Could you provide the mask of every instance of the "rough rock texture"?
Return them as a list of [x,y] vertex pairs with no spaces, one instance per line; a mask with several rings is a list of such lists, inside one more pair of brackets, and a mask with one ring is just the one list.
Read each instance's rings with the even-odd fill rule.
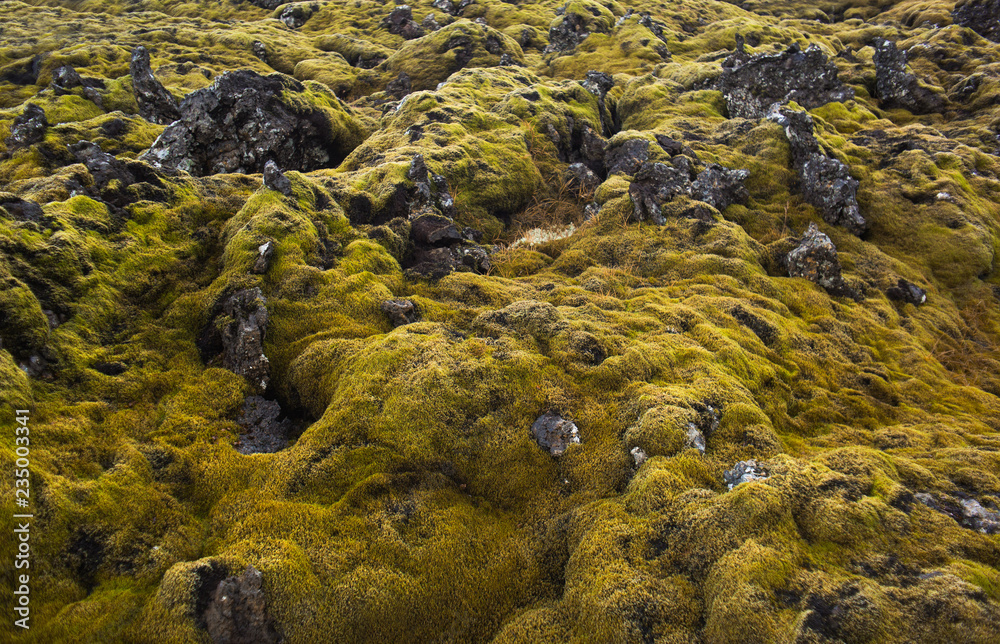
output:
[[726,471],[723,475],[723,479],[730,491],[740,485],[751,481],[766,480],[769,476],[767,470],[760,465],[754,460],[742,461],[734,465],[732,469]]
[[833,295],[857,297],[857,292],[844,281],[836,248],[830,238],[819,230],[815,223],[810,223],[798,246],[789,253],[787,259],[788,272],[790,277],[803,277],[821,286]]
[[227,578],[221,581],[213,593],[204,616],[207,630],[215,644],[276,644],[282,640],[268,614],[267,599],[263,591],[263,578],[260,572],[252,566],[248,566],[242,575]]
[[338,104],[332,109],[308,101],[309,90],[296,80],[277,74],[262,76],[246,69],[221,75],[211,86],[188,95],[180,105],[181,118],[168,127],[142,158],[155,166],[185,171],[198,175],[232,172],[261,172],[269,159],[285,169],[308,170],[335,165],[356,144],[358,137],[353,119]]
[[48,124],[44,110],[39,106],[29,103],[25,107],[23,112],[15,118],[11,126],[10,134],[5,141],[8,151],[30,146],[43,140]]
[[750,176],[747,170],[731,170],[714,163],[695,176],[688,157],[677,157],[670,166],[660,163],[641,163],[628,189],[633,205],[632,219],[636,221],[649,220],[661,226],[666,221],[662,211],[663,205],[680,196],[687,195],[709,204],[722,211],[734,203],[744,203],[750,196],[743,183]]
[[241,454],[272,453],[278,451],[286,445],[291,423],[287,418],[279,420],[282,415],[282,409],[278,402],[254,395],[246,398],[237,416],[236,421],[243,431],[234,446]]
[[806,108],[811,109],[834,101],[843,102],[854,97],[854,90],[840,82],[837,68],[817,46],[812,45],[804,51],[796,44],[779,54],[760,54],[748,57],[739,46],[737,52],[727,60],[716,86],[724,95],[728,113],[731,118],[760,119],[767,115],[772,108],[793,101]]
[[166,125],[180,118],[180,112],[173,97],[155,77],[150,65],[150,56],[145,47],[139,46],[133,49],[129,70],[140,115],[151,122]]
[[571,420],[566,419],[555,413],[550,411],[539,417],[532,425],[531,432],[539,446],[554,456],[562,456],[570,444],[580,444],[579,430]]
[[903,279],[899,279],[896,285],[886,289],[886,294],[890,299],[916,305],[921,305],[926,303],[927,298],[925,290],[910,282]]
[[419,311],[413,301],[405,299],[394,299],[383,302],[380,306],[381,310],[387,315],[394,327],[402,326],[416,322],[419,318]]
[[263,174],[263,183],[266,188],[277,191],[286,196],[293,196],[291,182],[281,171],[276,163],[272,160],[268,160],[264,167]]
[[920,83],[915,75],[906,71],[907,63],[907,55],[905,51],[900,51],[894,42],[881,38],[873,40],[876,81],[876,95],[887,107],[900,107],[917,114],[924,114],[942,111],[945,106],[944,100],[928,88]]
[[387,28],[390,33],[402,36],[408,40],[424,36],[424,29],[412,18],[412,11],[410,7],[406,5],[400,5],[393,9],[383,22],[383,26]]
[[843,226],[856,235],[862,235],[868,229],[868,222],[861,213],[857,200],[859,182],[852,177],[847,166],[840,161],[824,154],[813,134],[813,119],[808,113],[787,109],[775,109],[767,117],[783,126],[791,148],[793,165],[798,172],[800,181],[800,189],[806,200],[820,211],[825,221],[831,224]]
[[269,319],[265,299],[260,289],[256,287],[237,291],[225,297],[219,306],[219,312],[203,330],[198,343],[203,360],[207,361],[220,354],[222,366],[245,379],[252,389],[260,395],[268,388],[271,373],[270,362],[264,354],[263,348]]
[[996,42],[1000,42],[1000,0],[967,0],[956,3],[952,16],[955,23],[972,29],[984,37]]

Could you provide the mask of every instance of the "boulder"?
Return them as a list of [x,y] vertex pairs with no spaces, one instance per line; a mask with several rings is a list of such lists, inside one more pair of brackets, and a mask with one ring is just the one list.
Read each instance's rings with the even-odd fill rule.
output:
[[213,641],[217,644],[276,644],[282,640],[269,616],[266,597],[263,591],[263,578],[261,573],[252,566],[248,566],[243,575],[229,577],[221,581],[214,591],[204,614],[206,628]]
[[895,286],[891,287],[886,290],[886,294],[889,299],[906,303],[917,305],[921,305],[925,303],[927,298],[925,290],[906,280],[900,278]]
[[833,295],[851,297],[859,300],[859,294],[844,281],[841,272],[841,267],[835,246],[828,236],[821,232],[814,222],[810,224],[799,245],[788,254],[787,259],[789,277],[803,277],[821,286]]
[[956,4],[952,17],[954,23],[972,29],[984,37],[994,42],[1000,42],[1000,0],[967,0]]
[[276,452],[285,447],[292,424],[288,418],[279,420],[282,414],[281,405],[276,401],[268,400],[258,395],[251,395],[245,399],[236,419],[243,431],[234,446],[240,454],[271,453]]
[[180,118],[180,113],[174,98],[155,77],[150,65],[150,55],[144,46],[138,46],[133,50],[130,65],[130,73],[134,92],[141,116],[150,122],[165,125],[169,124]]
[[924,114],[942,111],[946,102],[939,96],[919,82],[915,75],[906,71],[907,57],[905,51],[900,51],[893,42],[882,38],[875,38],[873,42],[876,77],[875,95],[886,107],[900,107],[916,114]]
[[860,237],[868,228],[868,222],[861,213],[856,197],[859,182],[852,177],[847,166],[840,161],[824,154],[813,134],[813,119],[808,113],[784,108],[776,108],[769,113],[768,118],[782,125],[791,148],[793,165],[799,174],[801,192],[806,201],[818,209],[827,223],[842,226]]
[[386,27],[390,33],[401,36],[405,39],[410,40],[424,36],[424,29],[413,19],[411,8],[407,5],[398,5],[390,13],[382,22],[382,26]]
[[334,166],[363,138],[361,128],[350,112],[328,91],[315,84],[308,86],[282,73],[263,76],[249,70],[239,70],[221,75],[208,87],[189,94],[180,104],[181,118],[170,125],[141,158],[154,166],[185,171],[200,176],[218,173],[260,173],[270,159],[283,168],[304,171]]
[[773,108],[794,101],[808,110],[834,101],[843,102],[854,97],[854,90],[839,81],[837,68],[817,46],[813,45],[803,51],[796,43],[780,54],[762,54],[747,56],[743,53],[740,38],[736,54],[728,59],[715,87],[724,94],[729,117],[734,118],[761,119]]
[[46,130],[49,126],[44,109],[32,103],[28,103],[21,114],[16,117],[11,126],[10,135],[4,140],[9,153],[17,149],[24,148],[44,140]]
[[272,160],[268,160],[264,167],[262,179],[264,187],[281,193],[286,196],[293,196],[292,188],[290,180],[283,174],[276,163]]
[[394,327],[402,326],[416,322],[419,318],[419,312],[414,302],[407,299],[394,299],[383,302],[379,307],[389,318]]

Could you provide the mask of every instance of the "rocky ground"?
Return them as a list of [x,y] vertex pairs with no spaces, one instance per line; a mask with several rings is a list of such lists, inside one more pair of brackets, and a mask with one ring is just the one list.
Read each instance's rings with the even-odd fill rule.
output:
[[[49,0],[3,3],[0,43],[0,412],[3,489],[14,489],[13,408],[32,409],[33,628],[13,633],[24,642],[276,642],[709,643],[998,642],[1000,633],[1000,5],[996,0],[494,1],[421,0],[407,6],[363,0],[192,0]],[[13,495],[3,494],[3,516],[15,513]],[[5,567],[4,607],[14,601]]]

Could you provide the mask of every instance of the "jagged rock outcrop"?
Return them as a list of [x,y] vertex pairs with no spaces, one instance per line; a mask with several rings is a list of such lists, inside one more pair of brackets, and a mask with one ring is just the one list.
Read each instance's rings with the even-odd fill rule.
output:
[[246,379],[256,394],[263,394],[270,384],[270,361],[264,354],[263,348],[269,317],[266,306],[266,300],[259,286],[236,291],[224,297],[214,308],[214,313],[197,340],[197,345],[203,361],[207,363],[218,359],[225,368]]
[[750,175],[745,169],[732,170],[713,163],[696,175],[688,157],[678,155],[671,164],[643,162],[635,173],[628,191],[634,207],[632,219],[636,221],[648,221],[661,225],[666,222],[662,212],[662,206],[679,196],[686,195],[707,203],[721,211],[735,203],[744,203],[750,196],[743,183]]
[[155,77],[150,65],[150,55],[144,46],[138,46],[133,50],[129,69],[134,93],[139,107],[139,112],[142,117],[154,123],[166,125],[180,118],[180,112],[173,97]]
[[276,401],[266,399],[258,395],[253,395],[246,398],[237,416],[236,421],[242,431],[234,447],[242,454],[273,453],[285,448],[292,423],[288,418],[281,418],[283,412],[280,404]]
[[10,131],[10,135],[4,140],[9,152],[41,142],[44,138],[48,123],[44,110],[35,104],[28,103],[21,114],[14,118]]
[[945,105],[944,100],[919,82],[915,75],[906,71],[907,61],[906,52],[898,49],[894,42],[881,38],[875,38],[873,42],[876,77],[875,95],[888,107],[901,107],[915,114],[924,114],[941,111]]
[[808,113],[784,108],[772,110],[768,118],[783,126],[790,145],[793,167],[798,171],[800,182],[799,188],[806,200],[820,211],[825,221],[834,225],[839,225],[860,236],[868,229],[868,223],[860,211],[856,196],[859,182],[851,176],[848,167],[838,160],[824,154],[813,134],[813,119]]
[[972,29],[984,37],[995,42],[1000,42],[1000,0],[967,0],[956,4],[951,16],[956,24]]
[[267,161],[273,160],[282,168],[304,171],[336,165],[362,138],[361,126],[333,95],[318,95],[310,88],[290,77],[279,74],[262,76],[247,69],[222,74],[208,87],[189,94],[180,104],[181,118],[170,125],[141,158],[154,166],[185,171],[195,175],[238,172],[245,173],[262,172]]
[[837,67],[831,62],[818,46],[813,45],[803,51],[796,43],[780,54],[761,54],[750,56],[743,51],[743,38],[739,38],[737,52],[726,61],[715,87],[724,94],[729,117],[759,119],[765,117],[774,107],[793,101],[810,110],[830,102],[843,102],[854,97],[854,90],[846,86],[839,80]]
[[410,40],[424,36],[424,29],[412,18],[412,9],[407,5],[399,5],[394,8],[387,17],[383,20],[382,25],[387,28],[390,33],[400,35],[405,39]]
[[214,591],[204,614],[206,629],[216,644],[277,644],[283,640],[277,631],[269,614],[267,599],[263,591],[263,575],[255,568],[249,565],[242,575],[229,577],[221,581]]
[[835,246],[828,236],[821,232],[814,223],[810,223],[798,246],[787,255],[789,277],[802,277],[819,285],[833,295],[849,297],[856,299],[860,297],[856,290],[847,284],[841,274],[841,266]]

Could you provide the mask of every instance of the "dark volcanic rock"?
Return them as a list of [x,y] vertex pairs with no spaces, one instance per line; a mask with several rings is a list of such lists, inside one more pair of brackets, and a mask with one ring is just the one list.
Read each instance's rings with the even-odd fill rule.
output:
[[252,4],[253,4],[264,9],[273,10],[286,3],[288,0],[250,0]]
[[769,475],[766,469],[765,469],[754,460],[738,462],[734,467],[723,474],[723,479],[730,491],[740,484],[752,481],[767,479]]
[[331,121],[330,113],[308,103],[305,96],[295,96],[305,91],[305,86],[293,78],[280,74],[262,76],[246,69],[222,74],[211,86],[189,94],[180,105],[181,118],[168,127],[141,158],[156,166],[186,171],[199,176],[218,173],[261,173],[267,161],[273,159],[281,168],[305,171],[336,165],[355,142]]
[[98,186],[102,188],[106,186],[112,181],[116,181],[125,187],[136,182],[136,178],[129,170],[126,163],[107,153],[103,152],[96,143],[85,141],[81,141],[68,146],[70,152],[74,154],[78,161],[84,164],[90,172]]
[[791,148],[793,165],[799,173],[801,191],[806,200],[820,211],[825,221],[831,224],[843,226],[853,233],[860,236],[868,229],[868,223],[862,215],[856,199],[859,182],[852,177],[847,166],[838,160],[824,155],[813,134],[813,120],[808,113],[783,108],[772,111],[767,117],[783,126]]
[[130,73],[134,92],[139,108],[140,115],[151,122],[164,125],[169,124],[180,118],[180,112],[173,97],[154,76],[150,64],[150,57],[148,51],[142,46],[138,46],[133,50],[130,65]]
[[270,453],[276,452],[285,447],[292,424],[287,418],[279,420],[283,410],[278,402],[266,399],[258,395],[251,395],[246,398],[235,421],[244,429],[235,446],[241,454]]
[[671,201],[675,196],[691,194],[692,184],[690,174],[686,170],[660,163],[643,163],[630,184],[629,193],[633,203],[632,220],[637,221],[651,221],[660,226],[667,221],[662,214],[662,204]]
[[547,450],[554,456],[561,456],[566,450],[570,444],[580,443],[578,428],[572,421],[566,419],[555,413],[550,411],[539,417],[532,426],[531,430],[534,438],[540,447]]
[[749,193],[742,183],[749,177],[749,171],[742,169],[733,170],[725,168],[717,164],[711,164],[698,175],[692,186],[692,195],[696,198],[709,204],[721,211],[735,203],[745,203],[749,198]]
[[394,327],[398,327],[416,322],[419,318],[419,312],[414,302],[406,299],[394,299],[383,302],[380,306],[381,310],[386,313]]
[[255,274],[265,274],[270,267],[270,264],[276,248],[274,241],[269,240],[258,246],[258,256],[253,267],[250,271]]
[[290,196],[293,194],[290,180],[283,174],[276,163],[272,160],[268,160],[264,167],[263,174],[263,183],[266,188],[280,192],[286,196]]
[[44,225],[48,225],[54,222],[53,218],[46,217],[40,205],[30,200],[26,200],[9,193],[0,193],[0,208],[8,214],[14,221],[23,222],[30,222]]
[[952,18],[956,24],[972,29],[984,37],[995,42],[1000,42],[1000,0],[967,0],[957,4],[952,14]]
[[399,5],[393,9],[387,17],[382,21],[382,25],[387,28],[390,33],[403,36],[407,40],[418,38],[424,36],[424,29],[413,19],[411,8],[407,5]]
[[854,91],[839,81],[837,68],[815,44],[804,51],[797,45],[793,45],[780,54],[759,54],[751,57],[741,56],[741,48],[727,62],[715,86],[723,93],[730,118],[762,119],[774,106],[794,101],[809,110],[834,101],[842,102],[854,98]]
[[651,221],[661,225],[666,222],[662,212],[662,206],[680,195],[688,195],[721,210],[735,203],[744,203],[750,196],[743,183],[750,174],[745,169],[731,170],[713,163],[695,177],[688,157],[678,156],[668,165],[661,163],[643,163],[634,176],[629,188],[629,194],[632,199],[634,210],[632,217],[634,221]]
[[397,99],[401,99],[412,91],[412,85],[410,76],[405,72],[400,72],[397,78],[387,83],[386,88],[387,93]]
[[23,112],[15,118],[11,126],[10,135],[4,140],[9,152],[35,144],[44,140],[46,130],[48,126],[48,122],[44,110],[35,104],[28,103],[25,107]]
[[575,13],[571,13],[565,16],[549,29],[549,43],[544,50],[544,54],[563,52],[572,50],[589,35],[584,19]]
[[875,50],[874,61],[876,72],[876,95],[886,106],[904,108],[915,114],[924,114],[941,111],[945,105],[944,100],[928,88],[922,86],[913,74],[906,72],[907,57],[905,52],[899,50],[893,42],[880,38],[874,38],[873,45]]
[[859,299],[858,293],[843,280],[836,248],[828,236],[820,232],[814,222],[810,224],[799,245],[788,254],[787,261],[789,277],[803,277],[821,286],[833,295],[849,297]]
[[268,614],[267,601],[263,591],[262,574],[250,565],[240,577],[227,577],[218,584],[204,613],[205,625],[215,644],[277,644],[282,639],[277,632],[271,619]]
[[926,303],[926,291],[912,283],[903,279],[899,279],[896,286],[891,287],[886,290],[886,294],[889,299],[909,303],[916,305],[920,305]]
[[291,29],[297,29],[301,27],[318,11],[320,7],[319,3],[311,2],[300,2],[287,4],[277,18]]
[[583,163],[574,163],[569,166],[566,173],[566,181],[570,187],[584,192],[591,193],[599,186],[601,182],[600,178]]
[[634,175],[649,158],[649,141],[643,138],[631,138],[612,146],[608,146],[605,151],[604,160],[608,175],[619,173]]
[[268,319],[265,299],[260,288],[238,290],[224,299],[215,309],[216,313],[200,334],[197,344],[202,359],[206,362],[221,353],[223,366],[246,379],[258,394],[263,393],[268,387],[270,375],[270,364],[263,352],[263,347]]

